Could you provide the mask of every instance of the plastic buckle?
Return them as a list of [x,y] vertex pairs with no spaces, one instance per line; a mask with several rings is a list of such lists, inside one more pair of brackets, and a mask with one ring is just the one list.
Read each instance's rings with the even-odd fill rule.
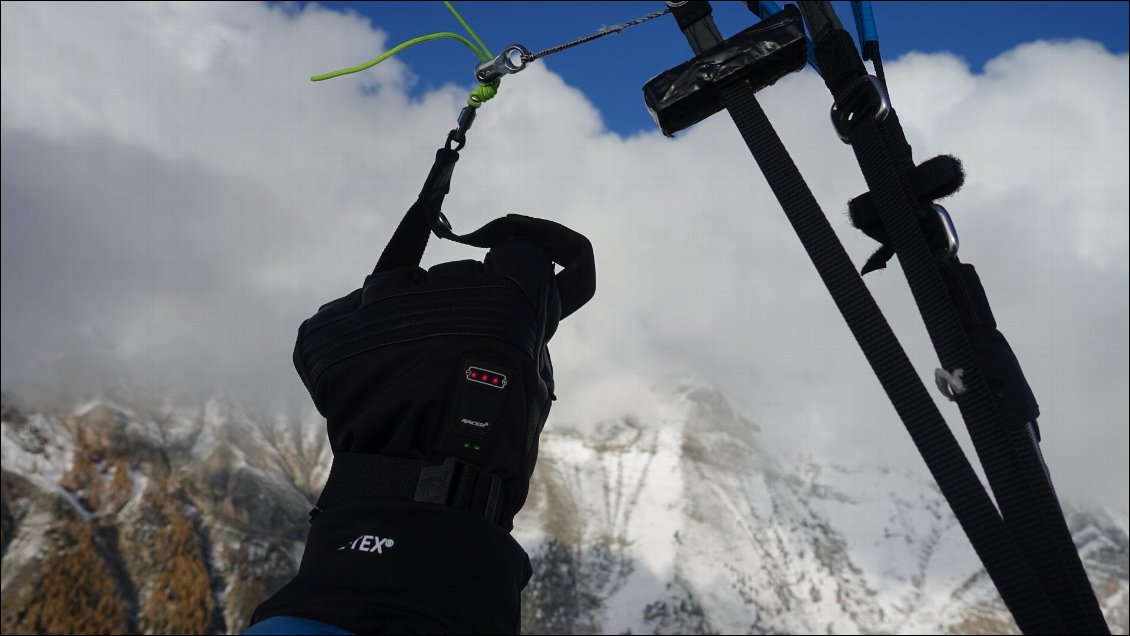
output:
[[939,225],[944,233],[945,242],[943,258],[952,258],[957,255],[960,245],[960,243],[956,228],[948,211],[942,206],[938,204],[933,204],[932,207],[939,221]]
[[[454,457],[447,457],[441,465],[422,467],[417,484],[414,501],[465,509],[478,513],[492,521],[496,519],[498,505],[501,495],[501,479],[495,475]],[[481,510],[471,508],[475,499],[474,494],[483,479],[489,480],[489,492]]]
[[418,480],[414,499],[418,502],[429,503],[440,505],[447,505],[452,483],[456,470],[456,458],[447,458],[442,465],[434,466],[427,466],[422,468]]
[[871,116],[876,122],[883,121],[891,111],[889,95],[883,85],[875,76],[867,75],[857,79],[838,102],[831,107],[830,118],[839,138],[845,143],[850,143],[849,133],[862,118]]

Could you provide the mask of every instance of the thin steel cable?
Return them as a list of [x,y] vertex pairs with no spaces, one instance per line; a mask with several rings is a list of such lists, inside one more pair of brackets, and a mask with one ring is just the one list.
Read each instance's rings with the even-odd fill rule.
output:
[[611,34],[618,33],[628,28],[670,13],[670,7],[665,9],[633,20],[609,27],[604,27],[597,33],[574,40],[570,42],[528,55],[522,55],[522,62],[528,63],[543,57],[577,46],[581,45]]

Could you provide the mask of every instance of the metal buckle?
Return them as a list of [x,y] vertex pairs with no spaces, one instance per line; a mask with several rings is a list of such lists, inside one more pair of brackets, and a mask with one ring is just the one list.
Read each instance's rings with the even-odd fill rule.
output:
[[831,106],[830,117],[839,138],[845,143],[850,143],[849,133],[863,117],[872,117],[876,122],[883,121],[891,111],[889,95],[883,85],[875,76],[867,75],[857,79],[840,100]]
[[440,211],[436,213],[436,221],[439,226],[440,227],[449,232],[453,231],[452,225],[443,212]]
[[449,132],[448,139],[445,147],[450,150],[453,143],[456,144],[453,150],[458,151],[462,149],[466,142],[466,133],[474,122],[476,114],[476,108],[466,106],[461,111],[457,121],[457,127]]
[[944,207],[938,204],[933,204],[932,207],[939,220],[939,224],[943,230],[945,238],[944,255],[945,258],[952,258],[957,255],[960,245],[959,238],[955,226],[949,213]]

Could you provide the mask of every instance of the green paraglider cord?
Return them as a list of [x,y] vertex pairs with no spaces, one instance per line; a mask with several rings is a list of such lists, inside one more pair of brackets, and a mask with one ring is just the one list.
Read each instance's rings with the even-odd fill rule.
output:
[[357,66],[345,68],[311,77],[311,81],[321,81],[362,71],[372,67],[389,58],[403,50],[417,44],[432,40],[444,38],[451,38],[460,41],[473,51],[480,59],[484,61],[490,58],[481,53],[471,42],[461,35],[449,32],[440,32],[417,37],[404,42],[396,46],[372,60]]
[[482,52],[479,58],[483,61],[493,58],[493,54],[480,39],[475,32],[461,16],[450,2],[445,0],[444,4],[452,13],[464,28],[472,37],[478,45]]
[[[449,32],[439,32],[413,38],[398,45],[374,59],[361,65],[346,68],[310,77],[311,81],[321,81],[366,70],[410,47],[427,41],[445,38],[455,39],[466,46],[482,61],[488,61],[494,56],[473,30],[456,10],[450,2],[443,2],[460,23],[478,44],[478,47],[466,38],[458,34]],[[489,84],[481,84],[472,90],[468,100],[468,105],[476,108],[496,95],[500,84],[499,79]]]

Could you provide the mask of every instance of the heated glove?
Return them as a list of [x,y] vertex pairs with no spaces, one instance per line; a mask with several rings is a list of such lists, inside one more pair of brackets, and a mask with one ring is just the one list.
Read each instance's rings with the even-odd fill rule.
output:
[[[297,577],[255,611],[253,622],[280,615],[301,616],[362,633],[518,632],[521,590],[530,577],[529,558],[508,532],[526,499],[541,432],[554,399],[554,380],[548,345],[561,320],[589,300],[595,289],[592,247],[582,235],[552,222],[511,214],[462,237],[454,234],[439,210],[457,154],[441,148],[421,196],[402,221],[374,271],[357,290],[325,305],[300,327],[293,357],[296,369],[327,424],[334,461],[327,483],[312,513],[311,531]],[[442,237],[489,249],[483,262],[468,260],[439,264],[425,271],[417,265],[432,231]]]
[[320,412],[326,417],[336,470],[319,505],[328,506],[356,494],[356,480],[370,473],[377,479],[420,471],[416,483],[405,483],[400,494],[415,500],[472,510],[508,529],[525,500],[537,453],[538,437],[548,415],[555,386],[548,345],[562,315],[562,306],[552,260],[542,248],[521,238],[495,245],[483,261],[458,261],[437,265],[426,271],[413,266],[374,272],[360,289],[325,306],[301,327],[294,361]]

